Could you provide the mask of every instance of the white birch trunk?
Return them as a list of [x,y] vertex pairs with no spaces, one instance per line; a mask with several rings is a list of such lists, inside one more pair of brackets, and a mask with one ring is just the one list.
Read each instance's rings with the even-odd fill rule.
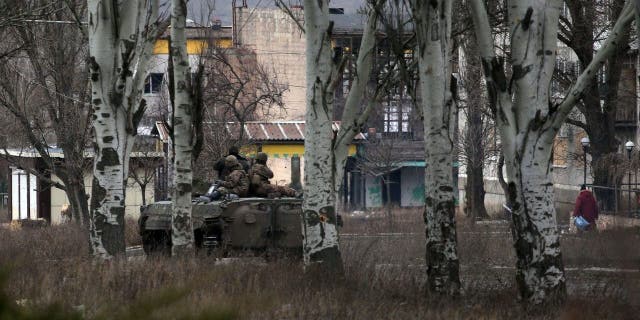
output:
[[333,135],[332,126],[334,91],[332,86],[338,70],[332,60],[332,50],[330,41],[332,29],[329,20],[329,0],[304,0],[304,7],[306,45],[307,87],[306,104],[305,155],[303,215],[303,251],[305,266],[341,272],[342,266],[336,222],[336,201],[334,189],[335,169],[333,153]]
[[411,2],[416,29],[420,83],[421,107],[424,115],[425,157],[427,165],[425,169],[425,205],[424,218],[426,225],[426,257],[429,288],[435,292],[458,295],[460,287],[456,232],[454,184],[452,170],[453,161],[454,107],[451,93],[449,89],[451,73],[450,53],[451,1],[443,0],[427,2],[415,0]]
[[563,102],[556,105],[550,102],[549,87],[555,64],[556,40],[559,13],[562,2],[557,0],[535,2],[516,0],[509,1],[509,17],[513,74],[509,84],[502,67],[495,55],[486,10],[481,0],[471,0],[472,13],[492,105],[495,111],[500,131],[508,178],[508,200],[513,206],[514,240],[518,260],[516,277],[520,296],[524,301],[535,304],[561,302],[566,296],[565,278],[554,206],[551,159],[553,140],[563,122],[588,85],[589,75],[595,72],[600,63],[612,52],[611,47],[619,37],[622,28],[632,20],[633,14],[627,6],[607,40],[589,65],[578,79]]
[[341,119],[340,129],[336,136],[336,140],[334,146],[334,158],[336,171],[335,184],[334,189],[337,195],[341,189],[345,172],[344,171],[348,155],[349,148],[352,143],[355,136],[359,133],[361,128],[367,120],[378,97],[382,90],[376,90],[368,105],[361,109],[361,104],[364,99],[371,74],[375,55],[376,41],[376,31],[378,20],[378,13],[381,11],[374,8],[383,6],[386,1],[378,1],[369,10],[367,19],[367,23],[363,31],[363,35],[358,53],[356,65],[356,70],[351,87],[348,94]]
[[174,143],[173,175],[174,177],[172,221],[172,255],[185,255],[193,253],[193,227],[191,218],[192,164],[193,134],[192,122],[191,75],[185,33],[187,10],[187,0],[172,0],[171,37],[171,54],[173,61],[174,91],[174,101],[175,109],[173,113]]
[[125,254],[124,232],[125,192],[128,169],[129,155],[132,148],[137,126],[144,110],[145,101],[141,98],[148,62],[152,52],[154,42],[161,27],[159,21],[151,21],[147,29],[142,30],[141,21],[144,17],[157,17],[157,1],[154,1],[152,14],[146,15],[148,6],[146,1],[126,1],[122,2],[110,1],[88,0],[89,22],[88,30],[90,53],[89,63],[92,88],[93,120],[95,135],[95,151],[90,216],[90,241],[93,254],[106,259],[115,254]]

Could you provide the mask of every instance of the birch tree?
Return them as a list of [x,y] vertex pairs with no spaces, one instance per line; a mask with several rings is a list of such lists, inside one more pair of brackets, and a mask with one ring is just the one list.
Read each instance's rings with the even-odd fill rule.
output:
[[174,107],[172,124],[173,128],[173,164],[174,186],[172,202],[173,208],[171,217],[172,233],[172,255],[185,255],[193,252],[193,227],[191,219],[192,169],[193,135],[194,131],[192,123],[191,74],[185,33],[187,10],[187,0],[172,0],[171,31],[171,51],[173,84],[171,90],[173,90],[173,101]]
[[94,162],[90,216],[90,238],[93,254],[99,257],[108,258],[115,254],[125,254],[124,234],[125,190],[128,173],[129,157],[137,131],[137,127],[145,110],[146,102],[142,97],[146,72],[152,54],[155,41],[166,27],[168,21],[160,16],[159,0],[121,1],[87,0],[89,16],[88,21],[89,55],[88,61],[92,86],[93,124],[95,136],[95,158]]
[[343,63],[340,58],[333,55],[331,44],[333,25],[329,18],[329,0],[304,0],[304,28],[306,40],[306,65],[307,79],[305,145],[305,178],[303,208],[303,253],[306,266],[317,265],[324,269],[342,272],[342,261],[339,249],[336,222],[336,195],[341,183],[348,152],[348,147],[366,120],[374,102],[368,104],[362,111],[360,104],[363,98],[372,69],[375,43],[375,34],[379,12],[384,4],[383,0],[375,1],[368,9],[368,15],[357,60],[357,71],[343,111],[341,128],[337,133],[333,131],[334,105],[334,91]]
[[455,109],[450,89],[451,75],[450,53],[451,49],[451,15],[452,1],[442,0],[427,2],[414,0],[410,2],[416,30],[417,53],[419,76],[419,92],[421,96],[421,107],[424,121],[425,157],[427,165],[425,169],[425,199],[424,220],[426,224],[426,253],[428,284],[431,291],[457,295],[460,288],[458,254],[457,256],[454,185],[452,169],[454,148],[453,142]]
[[635,15],[631,4],[627,3],[605,42],[571,88],[565,98],[559,102],[551,101],[549,91],[556,58],[558,24],[562,0],[537,1],[511,0],[507,2],[512,71],[509,79],[494,51],[494,45],[484,4],[481,0],[471,0],[471,8],[491,105],[495,108],[507,170],[508,186],[508,201],[512,204],[515,249],[517,254],[516,277],[520,297],[526,302],[536,304],[561,301],[566,296],[565,275],[554,208],[551,157],[553,140],[572,109],[588,87],[591,75],[595,73],[604,59],[611,54]]

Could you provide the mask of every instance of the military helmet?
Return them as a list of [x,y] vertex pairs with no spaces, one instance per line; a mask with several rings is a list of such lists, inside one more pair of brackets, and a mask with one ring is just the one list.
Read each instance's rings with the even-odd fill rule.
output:
[[236,157],[232,155],[228,155],[225,159],[225,166],[231,168],[235,167],[235,166],[239,165],[239,163]]
[[256,160],[261,162],[266,163],[267,159],[268,159],[268,155],[267,154],[263,152],[259,152],[256,156]]

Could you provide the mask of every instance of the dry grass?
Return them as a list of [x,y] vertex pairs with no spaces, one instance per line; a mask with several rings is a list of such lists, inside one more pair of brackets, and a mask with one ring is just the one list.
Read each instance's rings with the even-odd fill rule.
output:
[[8,212],[8,208],[6,207],[1,207],[0,210],[0,223],[4,223],[9,221],[10,219]]
[[[31,308],[57,303],[64,311],[79,307],[86,318],[109,319],[173,319],[177,318],[226,319],[508,319],[516,318],[609,319],[633,319],[639,311],[636,297],[624,293],[634,289],[623,287],[630,282],[622,276],[615,278],[620,287],[607,295],[587,289],[570,290],[570,298],[564,307],[539,310],[535,312],[525,311],[514,298],[513,270],[491,268],[502,265],[514,266],[514,258],[509,235],[479,237],[493,228],[461,226],[459,245],[464,294],[456,300],[441,300],[427,295],[425,290],[423,226],[417,212],[397,212],[395,224],[400,230],[414,230],[417,236],[390,238],[343,239],[342,248],[345,266],[345,279],[336,279],[332,274],[304,275],[298,261],[282,260],[268,263],[245,260],[227,265],[218,265],[212,258],[202,257],[181,260],[166,258],[130,260],[118,259],[105,263],[98,263],[88,258],[86,242],[80,229],[71,225],[28,230],[0,230],[0,264],[11,273],[4,287],[11,300],[19,300]],[[640,241],[638,232],[602,233],[589,238],[563,240],[563,247],[568,264],[592,265],[603,261],[614,266],[628,266],[639,261],[640,250],[627,251]],[[346,221],[345,232],[372,232],[385,230],[382,221]],[[570,284],[594,281],[586,275],[569,273]],[[610,278],[596,275],[597,280],[609,282]],[[133,236],[127,243],[136,244]]]

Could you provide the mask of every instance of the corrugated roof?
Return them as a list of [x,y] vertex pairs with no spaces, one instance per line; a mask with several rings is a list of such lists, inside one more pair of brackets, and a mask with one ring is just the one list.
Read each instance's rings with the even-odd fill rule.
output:
[[162,142],[167,144],[170,140],[170,134],[168,129],[166,125],[163,121],[156,121],[155,123],[155,127],[148,133],[151,135],[157,135]]
[[[187,39],[219,39],[226,38],[230,39],[232,36],[232,27],[228,26],[224,26],[218,29],[214,29],[210,27],[189,27],[185,28],[185,35]],[[168,39],[170,32],[170,26],[163,34],[160,38],[163,39]]]
[[[249,140],[258,141],[304,141],[305,121],[276,121],[268,122],[252,121],[246,123],[243,129],[245,134]],[[239,125],[237,122],[228,122],[223,125],[231,136],[238,136]],[[338,131],[340,127],[340,122],[336,121],[332,126],[334,131]],[[365,140],[364,134],[358,133],[354,139],[355,140]],[[209,125],[218,125],[214,123],[209,123]]]

